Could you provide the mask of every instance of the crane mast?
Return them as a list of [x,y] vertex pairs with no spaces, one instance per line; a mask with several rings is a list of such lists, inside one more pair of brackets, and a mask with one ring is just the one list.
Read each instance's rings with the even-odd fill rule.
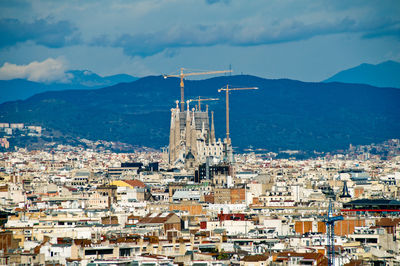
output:
[[201,75],[214,74],[218,74],[223,73],[232,72],[232,70],[210,71],[202,72],[198,72],[184,73],[185,68],[180,68],[180,74],[172,75],[163,75],[163,76],[165,79],[169,77],[176,77],[180,78],[180,84],[181,102],[180,100],[181,108],[182,113],[184,110],[184,102],[185,104],[184,97],[184,78],[187,76]]
[[342,220],[343,220],[343,216],[334,216],[333,213],[333,204],[331,200],[329,200],[328,214],[324,218],[323,222],[326,224],[327,228],[327,245],[328,265],[330,266],[334,266],[335,264],[335,247],[334,242],[335,234],[334,232],[335,222]]
[[218,92],[225,91],[226,95],[226,136],[227,144],[229,145],[231,144],[229,128],[229,93],[230,91],[245,90],[256,90],[259,88],[257,87],[238,88],[230,88],[228,84],[224,87],[218,90]]

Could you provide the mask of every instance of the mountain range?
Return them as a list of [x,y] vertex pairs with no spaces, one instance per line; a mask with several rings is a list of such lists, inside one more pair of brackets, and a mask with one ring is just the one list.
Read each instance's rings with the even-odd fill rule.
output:
[[[0,80],[0,103],[7,101],[20,100],[25,99],[38,93],[48,91],[79,89],[93,89],[106,87],[121,83],[131,82],[137,80],[138,78],[125,74],[121,74],[103,77],[89,70],[70,70],[65,72],[69,82],[57,82],[45,83],[35,82],[24,79]],[[324,82],[336,82],[362,84],[366,84],[378,87],[389,87],[400,88],[400,63],[393,61],[387,61],[376,65],[368,64],[362,64],[356,67],[342,71],[323,81]]]
[[376,65],[370,64],[362,64],[353,68],[348,69],[340,72],[334,75],[328,79],[323,82],[341,82],[345,83],[368,84],[373,86],[382,87],[389,87],[400,88],[400,63],[393,61],[387,61]]
[[[231,136],[233,145],[239,149],[243,149],[249,146],[275,151],[286,149],[328,151],[347,148],[349,144],[369,144],[400,137],[400,90],[395,88],[379,88],[367,85],[332,82],[326,83],[303,82],[286,79],[267,79],[246,75],[218,77],[204,80],[185,80],[185,93],[186,99],[198,96],[218,98],[221,100],[207,102],[209,109],[215,111],[215,124],[217,137],[223,138],[225,130],[225,106],[224,95],[216,91],[227,84],[239,87],[257,86],[260,90],[235,91],[230,95],[231,119]],[[53,129],[72,136],[95,140],[99,139],[126,142],[131,144],[159,148],[168,144],[170,117],[170,108],[175,107],[175,102],[179,97],[179,78],[165,78],[161,76],[149,76],[129,83],[122,83],[99,89],[52,91],[37,94],[23,101],[6,102],[0,105],[0,122],[21,122]]]
[[86,70],[71,70],[65,72],[69,79],[67,83],[51,82],[53,83],[45,83],[35,82],[23,79],[0,80],[0,103],[7,101],[9,101],[25,99],[35,94],[46,91],[80,89],[91,89],[105,87],[125,82],[131,82],[137,79],[137,78],[125,74],[121,74],[103,77],[93,72]]

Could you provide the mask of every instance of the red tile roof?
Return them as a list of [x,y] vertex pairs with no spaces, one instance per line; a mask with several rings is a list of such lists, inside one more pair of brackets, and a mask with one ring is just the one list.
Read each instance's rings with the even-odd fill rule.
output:
[[142,181],[138,180],[124,180],[122,181],[128,184],[133,187],[136,187],[145,188],[146,186]]
[[243,261],[248,262],[252,262],[267,261],[268,257],[269,256],[261,255],[248,255],[250,256],[245,256],[243,259]]
[[151,213],[140,219],[138,223],[141,224],[161,224],[167,222],[171,217],[175,215],[174,213],[162,213],[154,214]]
[[379,226],[387,227],[389,226],[394,227],[398,225],[400,221],[400,219],[381,218],[381,219],[376,222],[376,225]]

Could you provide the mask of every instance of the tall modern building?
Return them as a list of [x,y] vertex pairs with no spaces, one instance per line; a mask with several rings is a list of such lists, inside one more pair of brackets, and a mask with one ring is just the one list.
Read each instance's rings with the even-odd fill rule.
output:
[[[214,125],[213,112],[211,112],[211,124],[210,120],[208,108],[204,111],[199,111],[194,109],[190,110],[189,107],[189,103],[187,103],[187,111],[181,111],[177,102],[176,108],[171,108],[171,120],[169,146],[169,164],[176,166],[180,164],[185,165],[185,168],[193,168],[206,161],[207,157],[212,157],[218,160],[222,160],[224,152],[224,144],[220,139],[216,140]],[[186,161],[187,159],[191,161],[192,165],[188,165]]]

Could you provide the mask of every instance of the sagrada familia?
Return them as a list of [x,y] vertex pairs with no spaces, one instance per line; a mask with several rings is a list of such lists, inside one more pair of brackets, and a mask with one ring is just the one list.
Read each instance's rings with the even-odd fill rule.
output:
[[169,145],[169,163],[174,166],[182,165],[187,169],[192,169],[202,163],[206,162],[207,158],[211,158],[214,160],[221,161],[226,159],[226,151],[229,150],[225,140],[224,142],[220,139],[216,140],[215,133],[213,112],[211,112],[211,127],[208,108],[204,111],[189,108],[189,101],[187,101],[187,107],[186,111],[181,111],[179,107],[179,100],[176,103],[176,108],[171,108],[171,119]]

